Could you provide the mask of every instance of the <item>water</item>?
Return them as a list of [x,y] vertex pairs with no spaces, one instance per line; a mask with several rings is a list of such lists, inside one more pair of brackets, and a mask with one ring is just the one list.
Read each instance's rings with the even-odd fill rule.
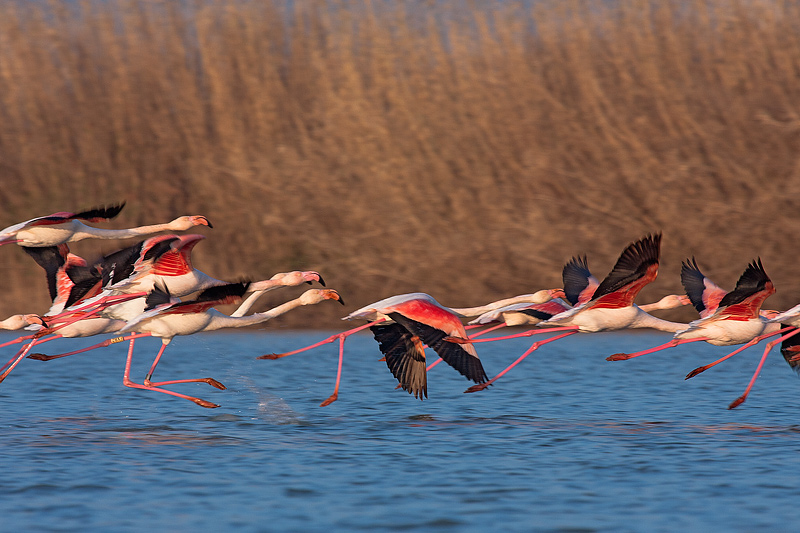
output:
[[[199,383],[171,387],[222,404],[212,411],[164,394],[125,388],[121,383],[125,354],[124,345],[50,362],[24,361],[0,387],[3,418],[0,428],[0,531],[85,531],[326,531],[391,530],[432,531],[794,531],[799,518],[800,423],[788,412],[797,405],[800,382],[778,353],[771,354],[749,400],[735,411],[725,407],[743,391],[761,350],[750,350],[687,382],[682,377],[690,370],[727,352],[699,342],[627,362],[605,362],[606,354],[650,347],[669,338],[661,333],[579,335],[548,345],[483,393],[462,394],[469,383],[444,364],[429,373],[429,399],[421,402],[398,390],[368,333],[348,340],[340,400],[323,409],[317,405],[332,392],[336,368],[336,345],[276,361],[254,360],[262,353],[292,349],[322,338],[328,333],[257,333],[207,334],[174,340],[154,377],[164,379],[213,376],[229,386],[224,392]],[[477,345],[488,374],[494,375],[529,344],[524,339]],[[138,344],[132,376],[141,381],[159,344],[147,338]],[[61,340],[43,346],[49,354],[90,344],[89,340]]]

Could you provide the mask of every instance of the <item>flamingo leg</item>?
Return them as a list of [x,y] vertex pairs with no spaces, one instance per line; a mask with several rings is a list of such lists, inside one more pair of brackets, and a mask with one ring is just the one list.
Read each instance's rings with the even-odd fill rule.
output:
[[37,343],[38,339],[34,339],[25,346],[19,350],[13,363],[7,366],[6,370],[0,375],[0,382],[1,384],[4,380],[10,373],[20,362],[27,354],[33,346]]
[[[476,333],[468,338],[471,340],[477,337],[498,329],[507,326],[503,323],[498,325],[490,327],[486,329]],[[430,371],[433,368],[441,363],[444,360],[440,357],[429,365],[426,369],[426,372]],[[475,325],[472,327],[478,327],[481,325]],[[398,388],[402,385],[397,385],[399,386],[395,388]],[[471,326],[467,326],[468,329]]]
[[144,385],[149,386],[151,385],[150,381],[153,373],[163,354],[168,344],[163,342],[152,364],[150,369],[146,375],[144,381]]
[[611,355],[606,358],[607,361],[613,361],[626,360],[648,354],[663,350],[683,344],[691,342],[702,341],[709,340],[705,337],[697,337],[699,338],[683,339],[674,339],[664,344],[645,350],[628,354],[629,353],[619,353]]
[[[8,366],[12,364],[18,358],[19,352],[16,353],[11,359],[0,368],[0,373],[6,370]],[[36,337],[34,336],[24,336],[26,337],[21,337],[14,341],[12,343],[22,342],[24,340],[29,340]],[[51,339],[39,340],[38,343],[45,342]],[[7,343],[0,346],[5,346],[11,343]]]
[[747,387],[742,395],[735,400],[729,405],[728,409],[734,409],[745,401],[751,390],[756,380],[760,373],[767,356],[771,349],[777,344],[799,333],[800,333],[800,329],[796,328],[792,331],[767,344],[757,367]]
[[781,330],[756,337],[732,352],[721,358],[713,362],[695,369],[690,372],[684,379],[689,379],[697,375],[742,351],[758,343],[762,340],[772,336],[784,333],[792,328],[783,328]]
[[160,387],[166,385],[186,383],[206,383],[220,390],[226,390],[227,387],[217,380],[213,378],[199,378],[189,379],[173,380],[158,382],[152,382],[151,379],[155,369],[167,345],[163,343],[149,371],[144,380],[143,384],[148,387]]
[[488,342],[524,337],[528,337],[539,334],[543,334],[560,331],[567,331],[578,332],[578,326],[562,326],[560,327],[543,328],[528,330],[521,333],[504,336],[485,339],[471,340],[473,343]]
[[[52,355],[48,355],[39,353],[35,353],[28,356],[31,359],[43,361],[47,361],[82,353],[92,350],[109,346],[113,344],[146,336],[150,336],[150,333],[137,333],[126,336],[115,337],[85,348],[60,354]],[[60,337],[58,336],[54,336],[45,340],[53,340]]]
[[266,359],[273,360],[310,350],[319,346],[330,343],[338,339],[342,339],[357,332],[365,329],[371,326],[382,322],[387,319],[383,318],[358,327],[334,335],[316,343],[297,350],[277,354],[275,353],[262,355],[257,357],[256,359]]
[[34,335],[27,335],[19,337],[16,339],[0,344],[0,348],[14,344],[20,343],[34,338],[36,336]]
[[501,323],[501,324],[490,327],[474,334],[468,338],[473,339],[483,335],[501,328],[506,327],[506,323]]
[[215,408],[220,406],[218,405],[198,398],[185,395],[164,389],[139,384],[135,383],[130,380],[130,373],[132,356],[135,339],[131,339],[127,356],[123,379],[123,385],[127,387],[160,392],[189,400],[203,407],[210,408]]
[[531,353],[543,345],[554,341],[574,334],[578,332],[577,328],[541,341],[534,342],[519,358],[493,378],[486,382],[481,384],[474,385],[468,388],[464,393],[470,393],[483,390],[492,384],[524,359]]
[[320,404],[321,407],[327,406],[334,401],[338,400],[338,392],[342,370],[343,357],[344,343],[345,338],[340,336],[339,343],[339,355],[337,375],[334,391],[332,395]]

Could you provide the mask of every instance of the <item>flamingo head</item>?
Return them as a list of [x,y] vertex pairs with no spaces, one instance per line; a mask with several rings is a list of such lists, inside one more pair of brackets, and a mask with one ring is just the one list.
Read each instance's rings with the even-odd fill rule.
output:
[[658,305],[658,309],[674,309],[692,303],[687,295],[683,295],[671,294],[673,295],[668,295],[659,300]]
[[337,301],[344,306],[345,304],[338,292],[332,289],[309,289],[300,296],[300,302],[304,305],[312,305],[328,299]]
[[[278,273],[271,277],[269,281],[279,281],[282,286],[297,286],[305,283],[312,284],[313,281],[318,281],[322,286],[326,285],[320,274],[314,271],[293,271],[286,273]],[[252,288],[252,290],[260,290],[257,288]]]
[[22,316],[27,325],[38,325],[46,328],[47,324],[44,319],[40,316],[36,314],[27,314]]
[[199,215],[195,215],[191,216],[181,216],[169,223],[169,230],[182,231],[187,230],[195,226],[203,225],[213,229],[213,226],[205,216]]

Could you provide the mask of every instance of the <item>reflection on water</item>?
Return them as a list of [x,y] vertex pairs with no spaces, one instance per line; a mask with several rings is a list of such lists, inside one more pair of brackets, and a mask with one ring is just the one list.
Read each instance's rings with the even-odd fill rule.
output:
[[[618,335],[576,336],[542,350],[483,393],[462,394],[469,383],[450,372],[431,372],[428,399],[422,402],[397,389],[368,334],[349,339],[339,400],[324,409],[317,406],[332,390],[338,353],[335,346],[276,361],[255,361],[266,345],[281,352],[325,335],[271,334],[202,335],[173,342],[158,369],[164,379],[211,375],[228,385],[224,392],[199,383],[175,386],[175,390],[199,395],[222,405],[212,411],[166,395],[128,389],[121,385],[124,348],[44,363],[26,361],[0,387],[3,416],[0,432],[0,513],[8,530],[141,530],[143,524],[158,524],[161,530],[194,530],[297,531],[362,530],[483,531],[493,529],[528,531],[791,531],[798,518],[797,442],[800,425],[790,415],[800,382],[780,357],[769,358],[750,398],[739,409],[728,411],[727,404],[741,393],[759,356],[745,353],[692,380],[682,380],[688,368],[721,352],[711,347],[694,346],[668,355],[611,364],[603,359],[609,353],[663,342],[662,335]],[[489,374],[504,367],[526,346],[525,341],[481,346],[479,352]],[[151,361],[134,361],[133,375],[142,376]]]

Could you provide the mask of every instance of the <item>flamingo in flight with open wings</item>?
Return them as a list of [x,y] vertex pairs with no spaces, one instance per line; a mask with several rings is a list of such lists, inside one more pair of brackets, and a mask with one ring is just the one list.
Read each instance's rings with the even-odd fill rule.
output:
[[264,354],[257,359],[276,359],[302,352],[339,339],[339,358],[336,382],[333,394],[320,405],[324,407],[337,399],[341,375],[345,338],[357,332],[369,328],[377,341],[388,367],[403,389],[421,400],[427,396],[427,380],[424,345],[428,345],[447,363],[468,379],[478,383],[484,382],[487,377],[476,351],[457,315],[425,293],[412,293],[393,296],[363,307],[349,314],[343,320],[360,319],[369,320],[367,324],[345,331],[303,348],[279,354]]
[[633,303],[641,289],[656,278],[659,264],[661,233],[647,236],[627,246],[610,272],[602,282],[596,285],[587,268],[585,259],[575,258],[564,269],[565,292],[569,301],[575,301],[578,305],[537,324],[549,329],[534,330],[520,334],[485,340],[487,341],[559,331],[563,333],[535,343],[515,361],[491,380],[471,387],[464,392],[476,392],[484,389],[515,366],[531,353],[543,345],[579,332],[595,332],[634,328],[653,328],[673,332],[685,325],[659,319],[647,313]]
[[181,216],[168,223],[121,229],[104,229],[88,226],[81,221],[94,223],[111,219],[117,216],[124,206],[125,202],[107,207],[95,208],[77,213],[69,212],[59,212],[25,221],[0,230],[0,245],[15,243],[21,246],[34,247],[50,246],[87,239],[120,239],[144,236],[166,231],[184,231],[198,225],[213,227],[206,217],[201,215]]
[[239,282],[205,289],[194,300],[180,301],[173,298],[158,287],[148,297],[148,305],[153,307],[126,324],[120,333],[133,332],[137,335],[148,335],[161,338],[162,344],[142,385],[130,381],[130,370],[133,347],[132,341],[129,347],[123,380],[124,386],[161,392],[190,400],[204,407],[213,408],[219,405],[201,399],[181,394],[161,388],[165,385],[180,383],[203,382],[220,389],[225,389],[224,385],[212,378],[174,380],[155,383],[150,381],[155,369],[167,346],[175,336],[184,335],[227,328],[245,327],[262,323],[298,307],[317,304],[325,300],[334,300],[343,303],[338,293],[332,289],[309,289],[297,298],[267,311],[246,316],[233,317],[214,310],[213,306],[236,302],[241,299],[247,291],[248,284]]
[[[740,348],[713,362],[695,369],[687,375],[686,380],[693,377],[768,337],[787,331],[779,322],[787,319],[786,315],[770,319],[768,313],[761,310],[764,301],[775,292],[774,285],[766,273],[760,258],[750,263],[740,277],[732,291],[726,292],[703,275],[693,258],[682,263],[681,280],[688,295],[701,317],[675,333],[672,340],[660,346],[630,354],[621,353],[608,356],[609,361],[625,360],[659,351],[690,342],[704,341],[717,346],[728,346],[742,344]],[[731,403],[729,408],[735,408],[745,400],[755,379],[753,379],[744,394]],[[759,371],[766,355],[767,350],[759,365]]]

